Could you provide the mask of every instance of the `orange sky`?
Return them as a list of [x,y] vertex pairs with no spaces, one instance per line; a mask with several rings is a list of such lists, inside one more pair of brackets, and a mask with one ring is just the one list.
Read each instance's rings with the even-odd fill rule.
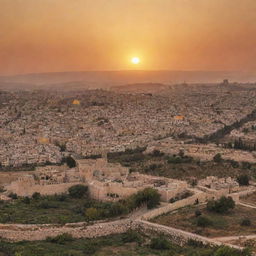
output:
[[106,70],[135,69],[128,59],[134,56],[140,57],[142,61],[136,68],[141,69],[200,70],[256,70],[256,0],[0,0],[0,74],[15,74],[20,73],[86,70]]

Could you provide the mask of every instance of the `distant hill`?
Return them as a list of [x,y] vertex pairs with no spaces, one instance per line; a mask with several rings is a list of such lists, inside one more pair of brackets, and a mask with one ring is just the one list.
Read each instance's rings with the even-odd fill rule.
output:
[[92,88],[90,89],[101,88],[105,89],[116,86],[131,84],[155,84],[159,83],[164,84],[173,84],[186,82],[187,83],[218,83],[225,79],[229,79],[230,81],[243,82],[252,82],[256,81],[256,74],[248,72],[236,72],[214,71],[87,71],[83,72],[71,72],[49,73],[28,74],[12,76],[4,76],[0,77],[0,88],[25,89],[23,88],[32,89],[30,88],[39,89],[55,89],[57,90],[62,89],[63,86],[65,90],[84,89]]
[[135,84],[131,84],[118,86],[114,86],[110,88],[112,91],[126,93],[156,93],[163,90],[167,89],[168,86],[160,83],[139,83]]

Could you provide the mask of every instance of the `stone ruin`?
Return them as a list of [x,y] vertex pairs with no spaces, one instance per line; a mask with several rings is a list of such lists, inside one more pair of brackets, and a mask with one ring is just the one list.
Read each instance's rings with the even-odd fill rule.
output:
[[72,169],[68,169],[67,166],[48,166],[44,167],[38,167],[35,172],[31,172],[31,174],[22,175],[16,180],[5,186],[5,190],[9,193],[15,193],[20,196],[31,196],[33,193],[38,192],[44,195],[57,194],[66,192],[71,185],[76,184],[81,182],[78,171],[74,168]]
[[[91,198],[103,201],[114,201],[125,198],[139,191],[149,187],[154,188],[160,193],[162,202],[167,202],[181,194],[188,192],[194,193],[193,189],[190,189],[187,182],[168,178],[146,175],[135,172],[130,173],[129,168],[121,166],[119,163],[110,163],[104,158],[98,159],[83,159],[77,160],[77,167],[70,169],[66,166],[49,166],[37,168],[35,172],[20,176],[17,180],[12,182],[4,187],[6,191],[6,195],[11,192],[15,193],[20,196],[30,196],[37,191],[43,195],[59,194],[67,192],[68,188],[76,184],[83,184],[88,186]],[[223,195],[239,192],[240,190],[239,184],[233,178],[219,178],[212,176],[198,181],[196,189],[205,193],[210,198],[217,198]]]
[[198,181],[198,183],[197,188],[207,193],[207,194],[211,195],[215,198],[217,198],[221,196],[225,196],[230,194],[235,193],[240,191],[240,188],[238,182],[234,179],[230,177],[226,178],[220,178],[213,176],[209,176],[204,179]]
[[184,181],[176,180],[162,177],[158,177],[136,173],[130,173],[128,168],[124,167],[117,163],[109,163],[106,159],[103,158],[99,159],[85,159],[77,160],[77,167],[69,170],[67,166],[49,166],[37,168],[37,170],[27,175],[22,175],[16,180],[5,186],[7,193],[13,192],[20,196],[31,196],[34,192],[38,192],[44,195],[63,193],[67,192],[69,187],[76,184],[83,184],[88,186],[91,198],[104,201],[113,201],[125,198],[145,188],[150,187],[157,189],[161,196],[161,201],[168,202],[172,198],[188,189],[188,184]]
[[129,173],[129,169],[118,164],[108,163],[106,159],[99,159],[95,160],[89,159],[78,160],[78,166],[80,175],[84,182],[88,184],[91,197],[98,200],[109,201],[120,199],[127,197],[145,188],[150,187],[157,189],[161,196],[161,200],[167,202],[178,194],[188,189],[188,184],[183,181],[175,180],[162,177],[158,177],[136,173]]

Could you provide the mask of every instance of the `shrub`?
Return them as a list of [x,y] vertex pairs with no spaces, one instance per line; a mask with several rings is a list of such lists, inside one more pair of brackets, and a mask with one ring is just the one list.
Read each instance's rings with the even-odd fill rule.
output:
[[220,153],[218,153],[213,157],[213,161],[217,163],[223,162],[222,161],[222,157]]
[[218,213],[222,213],[220,214],[227,213],[230,209],[234,209],[235,205],[235,204],[234,200],[230,197],[226,197],[224,196],[217,200],[212,200],[207,203],[207,210],[212,211]]
[[61,202],[66,201],[67,197],[67,195],[65,194],[61,194],[59,195],[55,195],[56,200],[60,201]]
[[44,200],[38,204],[38,207],[44,209],[59,208],[52,202],[50,202],[46,200]]
[[74,240],[72,236],[73,235],[71,235],[67,233],[63,233],[63,234],[53,237],[47,237],[46,240],[48,242],[59,244],[66,244],[64,243],[72,241]]
[[251,256],[251,255],[250,251],[246,249],[242,251],[232,248],[225,246],[221,246],[223,247],[218,248],[216,252],[215,251],[214,256]]
[[167,163],[170,164],[174,164],[187,163],[191,163],[193,160],[193,158],[188,156],[184,156],[184,155],[179,153],[179,155],[178,156],[174,155],[167,157]]
[[18,195],[15,193],[11,192],[8,196],[13,199],[15,200],[18,199]]
[[230,163],[233,168],[239,168],[239,163],[237,161],[233,160],[229,160]]
[[152,154],[150,154],[154,157],[160,157],[164,156],[164,153],[159,150],[155,150],[157,149],[153,150]]
[[122,239],[123,242],[127,243],[136,242],[140,244],[141,243],[143,239],[141,235],[137,232],[132,230],[128,230],[123,236]]
[[247,162],[242,162],[242,168],[245,169],[251,169],[252,165],[251,167],[251,163]]
[[199,203],[199,199],[197,198],[194,203],[194,205],[198,205]]
[[195,179],[191,179],[189,182],[192,187],[193,187],[197,186],[198,182],[198,180],[194,178]]
[[200,227],[206,227],[212,225],[212,224],[211,220],[204,216],[199,216],[197,219],[196,225]]
[[26,196],[26,197],[23,198],[22,201],[24,204],[30,204],[30,198]]
[[187,190],[183,192],[178,194],[174,197],[169,200],[170,203],[173,203],[177,201],[185,199],[193,195],[193,192]]
[[83,247],[84,247],[83,249],[84,255],[94,255],[97,251],[98,247],[97,244],[96,244],[90,242],[86,243]]
[[112,217],[128,213],[128,211],[127,207],[119,202],[115,202],[117,203],[113,203],[110,208],[109,210],[110,216],[110,217],[114,216]]
[[170,245],[169,241],[162,237],[157,237],[159,238],[155,238],[151,239],[150,247],[151,249],[160,250],[166,250],[170,249],[171,246]]
[[246,175],[241,175],[237,177],[237,182],[238,182],[240,186],[249,186],[249,180],[250,180],[248,175],[244,174]]
[[132,203],[134,208],[140,207],[142,204],[146,203],[148,208],[151,209],[159,205],[160,201],[160,195],[156,189],[150,188],[146,188],[143,190],[138,192],[131,197]]
[[178,155],[182,158],[186,155],[185,154],[184,150],[181,150],[180,148]]
[[170,164],[177,164],[182,163],[182,158],[178,156],[172,156],[168,157],[167,163]]
[[92,207],[85,210],[85,217],[87,221],[91,221],[99,219],[100,215],[100,213],[98,209]]
[[241,226],[251,226],[251,220],[247,218],[243,219],[241,222]]
[[195,212],[195,217],[198,217],[202,215],[201,211],[197,209]]
[[41,194],[39,192],[35,192],[34,194],[33,192],[32,198],[35,200],[37,200],[41,198]]
[[0,186],[0,193],[2,193],[6,191],[4,188],[5,187]]
[[64,160],[68,166],[69,168],[73,168],[76,167],[76,161],[70,156],[69,156],[64,159]]
[[203,242],[192,239],[189,239],[187,243],[187,245],[192,247],[203,248],[205,245],[204,246]]
[[81,198],[85,196],[86,194],[87,196],[88,191],[88,187],[81,184],[77,184],[79,185],[75,185],[69,188],[68,191],[70,196],[74,198]]

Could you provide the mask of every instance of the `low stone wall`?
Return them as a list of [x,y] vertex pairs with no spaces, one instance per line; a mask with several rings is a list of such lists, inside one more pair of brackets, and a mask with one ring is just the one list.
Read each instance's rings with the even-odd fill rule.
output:
[[[189,240],[192,240],[203,243],[203,244],[213,246],[220,246],[224,244],[221,242],[216,241],[212,239],[188,232],[170,227],[165,226],[141,220],[134,221],[132,229],[136,229],[145,234],[151,235],[152,234],[160,234],[164,235],[169,239],[175,243],[182,246],[182,245],[186,244]],[[239,249],[243,249],[241,247],[229,244],[225,244],[233,248]]]
[[207,194],[203,192],[199,191],[197,193],[188,198],[181,200],[178,201],[172,204],[167,204],[166,206],[152,210],[141,216],[141,219],[144,220],[148,220],[156,217],[167,213],[178,209],[189,205],[194,205],[197,199],[199,203],[204,203],[209,199]]
[[233,194],[235,194],[240,198],[246,197],[255,193],[256,192],[256,188],[254,187],[249,188],[248,190],[242,191],[235,193]]
[[15,241],[21,241],[25,240],[30,241],[41,240],[45,240],[48,236],[53,237],[65,233],[69,233],[75,238],[92,238],[116,234],[124,233],[131,228],[131,220],[127,219],[110,222],[100,223],[92,225],[88,225],[87,223],[75,223],[67,224],[63,226],[59,225],[52,225],[48,224],[38,225],[37,224],[33,225],[4,224],[0,224],[0,237],[8,240]]
[[181,230],[166,226],[141,220],[138,221],[134,223],[134,228],[136,228],[144,233],[149,234],[163,234],[166,236],[175,243],[180,245],[184,245],[185,244],[190,240],[194,240],[200,242],[204,244],[218,245],[222,245],[221,244],[220,242],[215,242],[211,239]]

